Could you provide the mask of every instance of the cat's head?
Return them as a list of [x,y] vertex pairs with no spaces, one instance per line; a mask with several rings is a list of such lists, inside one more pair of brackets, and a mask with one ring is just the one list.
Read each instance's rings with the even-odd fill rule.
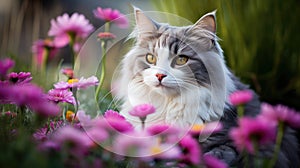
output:
[[[211,98],[220,99],[220,94],[224,102],[225,93],[227,90],[225,86],[226,81],[227,69],[224,63],[223,58],[222,51],[217,41],[216,30],[216,23],[215,12],[208,13],[202,17],[193,25],[182,27],[177,27],[155,22],[144,14],[140,9],[135,9],[135,15],[136,27],[132,34],[136,41],[134,46],[126,55],[123,60],[122,79],[121,81],[123,97],[128,95],[128,93],[134,90],[138,93],[143,94],[143,90],[149,90],[145,93],[152,91],[164,96],[174,97],[179,96],[188,91],[192,92],[200,89],[210,90]],[[218,93],[214,95],[212,87],[216,88]]]

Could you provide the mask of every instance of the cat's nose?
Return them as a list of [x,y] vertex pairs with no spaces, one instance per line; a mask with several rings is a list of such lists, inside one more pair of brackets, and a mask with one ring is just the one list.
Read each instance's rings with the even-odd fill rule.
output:
[[159,81],[160,82],[161,82],[163,78],[167,76],[167,75],[159,73],[157,73],[156,76]]

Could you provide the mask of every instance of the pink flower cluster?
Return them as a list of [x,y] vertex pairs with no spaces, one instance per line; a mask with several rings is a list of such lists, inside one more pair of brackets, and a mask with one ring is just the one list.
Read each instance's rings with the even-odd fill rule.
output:
[[[184,166],[209,165],[217,164],[223,167],[228,167],[224,163],[212,156],[203,156],[199,142],[190,133],[186,134],[184,130],[171,126],[158,124],[141,131],[134,130],[132,125],[121,115],[117,111],[109,110],[104,113],[104,116],[99,116],[92,119],[81,110],[79,117],[80,125],[84,126],[84,130],[80,127],[68,125],[66,126],[62,126],[44,137],[42,136],[40,131],[35,136],[39,143],[40,148],[45,151],[50,151],[51,149],[68,151],[73,157],[79,159],[95,149],[99,149],[99,144],[103,148],[114,153],[116,158],[120,159],[124,156],[138,157],[134,159],[141,162],[150,163],[156,159],[168,161],[164,164],[174,164],[175,167],[178,163]],[[141,108],[142,112],[149,111],[146,113],[155,111],[151,105],[144,104],[133,108],[136,110]]]
[[30,72],[21,72],[19,73],[13,72],[9,74],[6,74],[10,68],[12,68],[14,64],[12,60],[8,59],[4,59],[6,60],[0,61],[1,68],[0,66],[0,71],[3,72],[2,76],[6,76],[3,81],[0,81],[0,104],[9,104],[7,103],[15,104],[20,107],[27,107],[41,116],[57,116],[60,112],[60,108],[55,104],[50,102],[46,99],[46,95],[43,92],[41,88],[31,83],[30,82],[32,78]]
[[126,17],[121,13],[117,10],[114,10],[110,8],[106,8],[104,9],[100,7],[97,8],[97,9],[93,11],[95,17],[99,19],[103,20],[107,22],[111,22],[116,24],[117,25],[121,28],[126,28],[128,25],[128,21]]

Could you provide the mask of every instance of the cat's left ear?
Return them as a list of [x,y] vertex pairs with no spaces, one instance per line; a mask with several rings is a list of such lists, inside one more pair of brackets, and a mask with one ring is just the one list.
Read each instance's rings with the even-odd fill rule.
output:
[[196,27],[201,28],[207,30],[215,34],[216,32],[216,9],[215,11],[208,13],[201,17],[193,26],[193,27],[198,28]]

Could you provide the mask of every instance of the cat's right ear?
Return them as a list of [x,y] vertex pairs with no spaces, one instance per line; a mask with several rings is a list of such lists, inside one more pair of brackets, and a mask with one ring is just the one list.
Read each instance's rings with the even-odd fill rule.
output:
[[157,30],[157,27],[153,21],[148,17],[138,8],[134,7],[134,11],[136,24],[136,30],[139,37],[140,37],[147,34],[152,33]]

